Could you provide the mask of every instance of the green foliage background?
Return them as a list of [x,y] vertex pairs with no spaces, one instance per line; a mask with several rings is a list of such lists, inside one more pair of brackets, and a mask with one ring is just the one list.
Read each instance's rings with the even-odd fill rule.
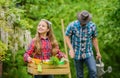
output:
[[[33,38],[37,30],[36,29],[37,25],[41,18],[42,19],[47,19],[51,21],[52,22],[52,26],[56,37],[59,43],[60,47],[60,49],[64,52],[62,32],[61,21],[61,19],[64,19],[64,23],[65,27],[66,28],[69,23],[77,19],[76,16],[77,13],[83,10],[87,10],[92,13],[93,18],[92,20],[96,23],[98,31],[98,36],[100,51],[102,55],[102,60],[105,64],[105,68],[106,70],[108,65],[112,66],[113,70],[112,73],[108,74],[108,73],[104,75],[104,78],[119,78],[120,76],[119,72],[120,68],[119,62],[120,62],[119,58],[120,58],[119,52],[120,50],[120,5],[120,0],[1,0],[0,3],[1,8],[4,9],[7,13],[8,14],[14,13],[15,15],[19,15],[21,19],[19,20],[21,21],[16,20],[14,24],[14,26],[19,27],[23,29],[27,29],[31,31],[32,35]],[[7,57],[5,58],[9,58],[12,60],[4,61],[3,69],[3,78],[32,78],[32,76],[28,74],[27,73],[26,69],[26,65],[23,60],[23,55],[25,51],[24,49],[20,48],[15,57],[16,57],[14,61],[13,62],[12,56]],[[74,78],[76,77],[75,73],[75,69],[73,63],[74,63],[72,59],[70,59],[70,63],[71,67],[72,78]],[[88,74],[87,68],[85,66],[85,70],[84,75],[85,73],[85,78],[88,78],[87,74]],[[67,76],[55,76],[55,78],[67,78]],[[12,54],[10,50],[8,50],[7,53]],[[7,10],[4,8],[8,8],[8,10]]]

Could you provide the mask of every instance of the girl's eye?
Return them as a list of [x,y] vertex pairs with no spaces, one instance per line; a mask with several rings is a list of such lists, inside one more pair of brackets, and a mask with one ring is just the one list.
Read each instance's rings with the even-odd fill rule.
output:
[[40,26],[43,27],[45,26],[40,24],[39,26],[40,28]]
[[42,27],[45,27],[43,24]]
[[41,24],[38,25],[41,26]]

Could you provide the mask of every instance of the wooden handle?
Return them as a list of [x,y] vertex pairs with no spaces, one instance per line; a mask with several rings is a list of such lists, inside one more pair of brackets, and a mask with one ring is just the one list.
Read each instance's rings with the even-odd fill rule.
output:
[[65,20],[61,19],[62,29],[63,36],[64,44],[65,52],[68,58],[67,46],[66,45],[65,36],[64,25],[64,21]]

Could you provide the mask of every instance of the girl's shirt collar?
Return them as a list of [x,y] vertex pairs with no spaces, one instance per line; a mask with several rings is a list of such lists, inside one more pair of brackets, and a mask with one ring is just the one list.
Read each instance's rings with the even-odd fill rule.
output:
[[41,36],[40,39],[44,40],[48,40],[48,36],[44,37]]

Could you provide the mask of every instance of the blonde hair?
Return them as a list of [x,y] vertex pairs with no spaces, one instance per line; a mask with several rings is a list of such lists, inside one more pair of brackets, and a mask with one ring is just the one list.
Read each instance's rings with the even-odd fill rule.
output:
[[[57,47],[58,45],[57,41],[53,33],[52,27],[52,23],[50,21],[43,19],[40,21],[44,21],[46,23],[49,30],[47,33],[47,36],[50,41],[52,48],[51,49],[51,53],[52,55],[56,55],[57,51],[56,45]],[[34,39],[35,50],[35,54],[33,55],[37,54],[41,54],[42,53],[41,50],[41,45],[40,34],[37,32]]]

